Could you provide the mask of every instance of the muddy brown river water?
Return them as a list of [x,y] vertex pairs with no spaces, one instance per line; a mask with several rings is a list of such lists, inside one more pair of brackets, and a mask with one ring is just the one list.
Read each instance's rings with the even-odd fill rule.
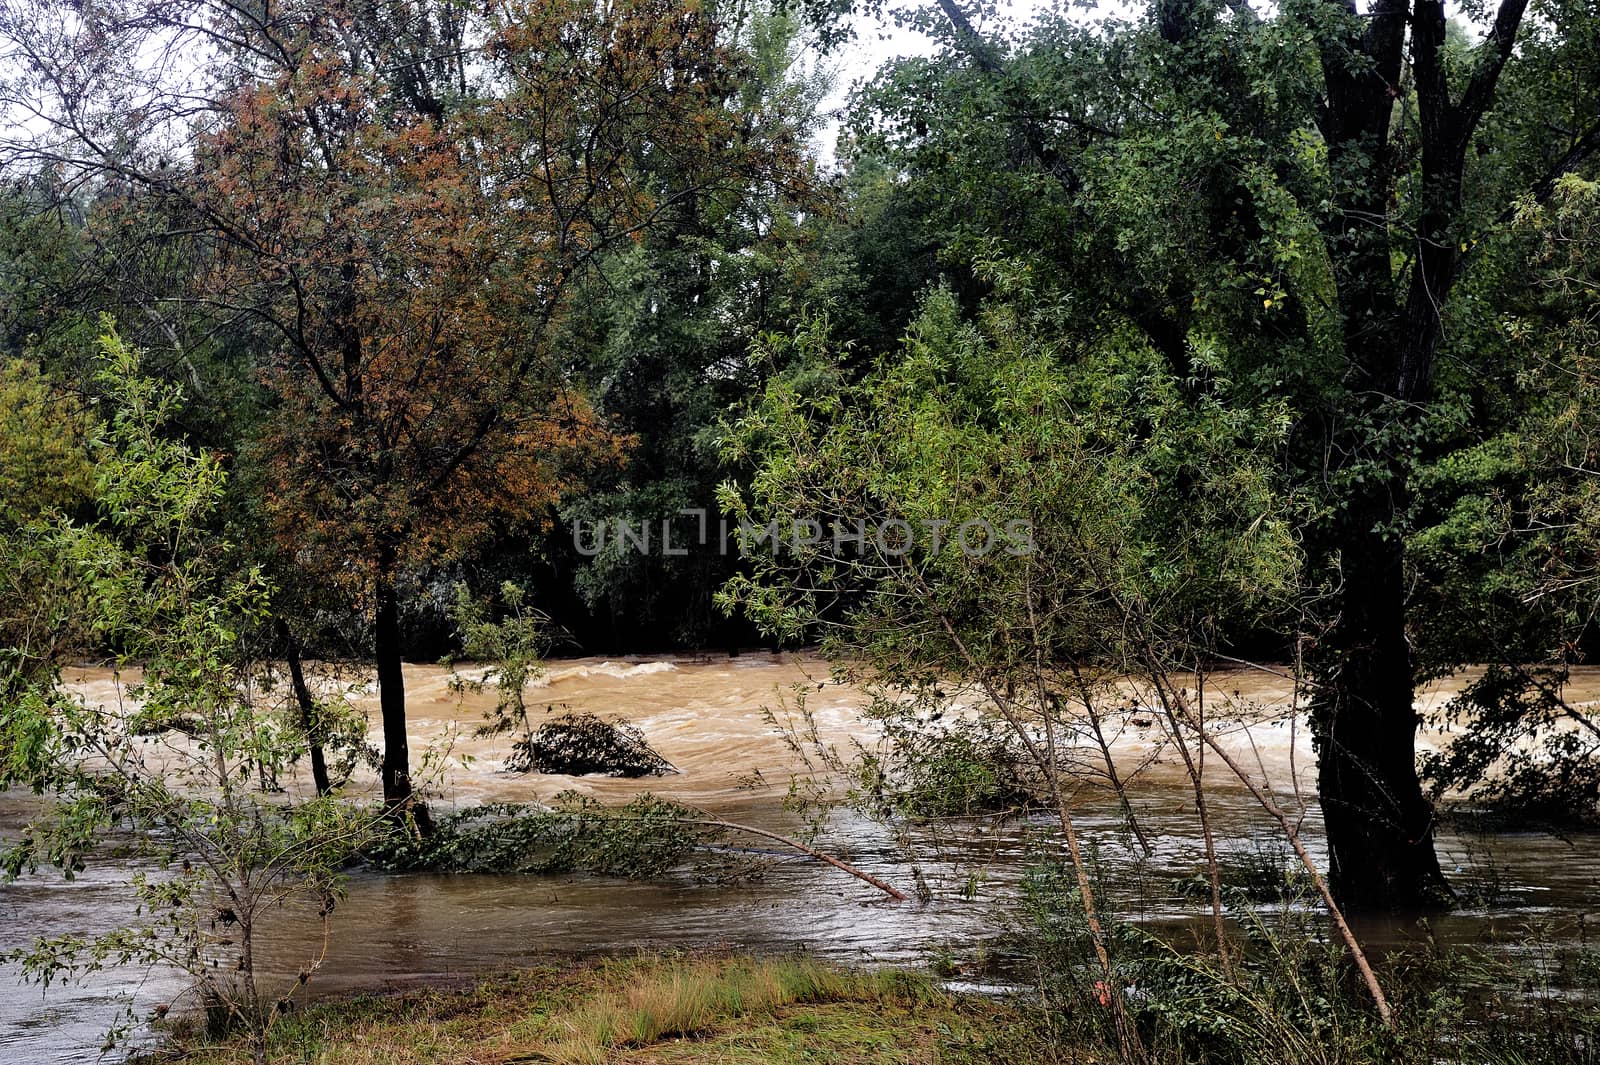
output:
[[[550,956],[627,952],[648,947],[725,947],[761,951],[803,950],[848,963],[916,963],[936,949],[962,958],[992,939],[1030,857],[1026,821],[915,838],[912,863],[884,828],[863,819],[840,815],[826,828],[820,844],[911,893],[919,876],[932,892],[926,900],[897,904],[838,871],[784,853],[760,853],[760,876],[727,884],[686,873],[646,882],[570,877],[354,874],[336,917],[327,961],[310,987],[314,995],[449,980]],[[521,775],[499,771],[510,741],[471,737],[492,693],[458,699],[444,667],[413,665],[406,672],[413,755],[429,746],[441,752],[442,773],[430,801],[443,811],[488,801],[547,800],[567,788],[614,803],[648,790],[755,826],[794,829],[781,803],[797,761],[764,712],[779,712],[803,689],[823,741],[841,745],[874,738],[860,716],[862,693],[831,681],[826,664],[806,655],[554,661],[531,695],[535,705],[627,717],[680,773],[648,780]],[[1444,865],[1472,901],[1424,928],[1414,921],[1367,922],[1360,931],[1381,951],[1429,935],[1517,955],[1531,939],[1571,939],[1600,906],[1600,841],[1590,835],[1563,839],[1532,832],[1477,836],[1446,832],[1438,841]],[[1136,862],[1111,799],[1099,791],[1082,795],[1078,818],[1111,878],[1129,884],[1135,918],[1181,932],[1204,904],[1168,886],[1199,871],[1201,844],[1186,783],[1148,716],[1133,708],[1117,717],[1113,744],[1120,765],[1142,768],[1132,790],[1156,853]],[[95,1054],[120,1001],[145,1010],[178,990],[170,973],[112,970],[80,985],[14,988],[15,969],[0,968],[0,1063],[80,1061]],[[1252,729],[1230,731],[1228,741],[1287,798],[1296,774],[1309,807],[1306,834],[1319,861],[1323,856],[1314,798],[1314,762],[1304,721],[1293,711],[1290,683],[1270,673],[1246,672],[1210,678],[1217,699],[1251,705]],[[128,866],[95,865],[71,883],[48,874],[0,887],[0,951],[22,946],[39,934],[91,933],[114,926],[129,913]],[[1282,854],[1269,825],[1241,787],[1218,775],[1209,802],[1229,861],[1258,864]],[[321,940],[310,923],[288,914],[268,932],[267,966],[293,971]],[[108,670],[84,669],[67,678],[86,699],[115,699],[118,681]],[[34,800],[0,793],[0,833],[16,831]],[[1600,669],[1576,674],[1569,694],[1576,703],[1600,700]],[[1463,682],[1460,677],[1421,694],[1419,706],[1435,705]],[[375,715],[375,693],[363,688],[356,699]]]

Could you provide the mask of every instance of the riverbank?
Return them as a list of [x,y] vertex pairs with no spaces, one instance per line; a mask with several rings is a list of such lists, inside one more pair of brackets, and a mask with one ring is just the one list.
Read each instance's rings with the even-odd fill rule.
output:
[[[639,949],[692,951],[709,946],[770,958],[798,950],[831,964],[918,967],[930,956],[974,957],[991,950],[1053,828],[1050,816],[914,827],[903,838],[888,827],[840,810],[813,842],[917,898],[915,904],[898,904],[831,867],[754,844],[737,857],[759,875],[726,880],[683,869],[645,880],[583,875],[390,873],[353,868],[327,937],[310,907],[286,908],[257,930],[256,962],[274,990],[289,985],[312,958],[326,959],[301,1001],[340,1000],[382,986],[450,986],[557,957],[630,956]],[[636,780],[501,772],[508,740],[471,734],[493,692],[459,701],[442,666],[407,666],[416,754],[426,746],[449,752],[446,776],[430,799],[439,818],[489,802],[547,802],[566,789],[615,807],[647,790],[723,818],[797,836],[806,830],[783,805],[797,760],[767,716],[804,689],[820,737],[844,752],[873,737],[860,715],[861,693],[831,680],[824,662],[802,655],[745,655],[740,657],[553,661],[533,691],[561,712],[625,715],[681,772]],[[1543,955],[1529,943],[1575,946],[1582,943],[1600,875],[1600,836],[1535,834],[1519,826],[1445,824],[1437,837],[1439,854],[1464,903],[1421,924],[1410,917],[1357,920],[1357,932],[1375,955],[1415,952],[1435,944],[1484,950],[1523,969]],[[1075,812],[1078,830],[1127,921],[1173,942],[1191,942],[1208,927],[1203,844],[1189,786],[1167,758],[1135,776],[1128,793],[1154,848],[1147,856],[1131,843],[1118,805],[1089,792]],[[97,973],[87,982],[21,990],[0,1000],[0,1061],[74,1065],[91,1060],[125,1007],[142,1019],[183,990],[174,972],[123,966]],[[138,920],[129,880],[150,867],[109,856],[65,880],[48,870],[0,888],[0,951],[28,949],[39,935],[97,936]],[[1220,780],[1207,798],[1225,879],[1271,901],[1298,865],[1249,794]],[[1224,691],[1270,708],[1250,742],[1232,733],[1287,797],[1297,768],[1309,809],[1303,837],[1318,865],[1327,865],[1306,728],[1286,726],[1289,694],[1271,674],[1239,675]],[[37,809],[37,796],[0,792],[0,837],[14,837]],[[68,678],[90,702],[122,699],[108,671],[83,669]],[[1116,743],[1133,759],[1147,759],[1155,732],[1129,715]],[[377,715],[368,672],[349,674],[358,705]],[[1583,699],[1600,698],[1600,668],[1580,676]],[[1449,696],[1449,683],[1419,697],[1419,709]],[[0,964],[0,985],[15,986],[19,967]],[[351,796],[369,795],[369,779],[358,776]],[[291,773],[279,783],[302,790],[308,782]]]
[[[501,973],[463,990],[425,989],[320,1003],[282,1018],[272,1030],[270,1062],[329,1065],[507,1065],[517,1062],[586,1065],[602,1062],[636,1065],[797,1065],[822,1061],[834,1065],[976,1065],[998,1061],[1027,1065],[1052,1061],[1045,1040],[1034,1038],[1024,1013],[997,999],[949,992],[927,975],[901,970],[844,969],[799,956],[766,960],[739,955],[648,954],[585,964],[550,964]],[[244,1065],[252,1059],[243,1041],[208,1042],[179,1023],[172,1027],[173,1052],[153,1060],[191,1065]]]

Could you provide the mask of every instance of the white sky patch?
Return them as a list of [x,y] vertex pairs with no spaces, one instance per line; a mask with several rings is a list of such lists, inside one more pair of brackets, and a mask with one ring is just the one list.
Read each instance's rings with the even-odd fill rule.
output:
[[[897,4],[880,16],[858,15],[854,20],[855,38],[821,63],[823,68],[833,71],[833,87],[821,102],[825,118],[813,140],[820,163],[826,168],[835,166],[837,142],[845,109],[853,92],[885,65],[897,59],[927,57],[937,53],[937,44],[923,33],[895,24],[891,11],[916,9]],[[1055,0],[994,0],[992,13],[974,16],[974,26],[987,35],[1002,37],[1021,28],[1039,16],[1064,11],[1072,21],[1087,25],[1111,17],[1132,21],[1148,11],[1148,3],[1129,0],[1078,0],[1072,3],[1059,3]],[[1484,16],[1473,18],[1459,0],[1446,0],[1446,17],[1466,21],[1481,37],[1492,22],[1495,3],[1491,0]],[[1268,18],[1277,10],[1274,0],[1253,0],[1251,6]],[[1358,11],[1366,12],[1373,0],[1357,0]],[[921,0],[931,8],[935,0]]]
[[[885,65],[898,59],[928,57],[937,53],[937,44],[923,33],[894,23],[893,10],[909,11],[916,9],[901,5],[887,9],[882,16],[858,15],[854,20],[855,38],[824,62],[824,68],[834,71],[834,85],[821,104],[826,117],[814,141],[818,156],[825,168],[835,164],[837,140],[850,95]],[[973,15],[975,27],[986,35],[1002,37],[1018,30],[1037,17],[1063,9],[1072,21],[1088,24],[1112,16],[1129,19],[1137,18],[1148,4],[1116,0],[1092,0],[1064,5],[1051,0],[995,0],[992,12]],[[935,0],[926,0],[927,6],[933,8]]]

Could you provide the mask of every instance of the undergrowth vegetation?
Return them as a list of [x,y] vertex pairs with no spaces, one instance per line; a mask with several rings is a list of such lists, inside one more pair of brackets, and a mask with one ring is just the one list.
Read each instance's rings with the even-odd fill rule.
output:
[[[547,965],[500,975],[468,990],[427,990],[320,1004],[285,1019],[274,1031],[272,1061],[349,1065],[424,1065],[472,1061],[599,1065],[610,1062],[793,1065],[826,1061],[842,1065],[1112,1063],[1131,1065],[1309,1065],[1452,1062],[1587,1065],[1600,1059],[1595,1039],[1600,1023],[1593,1001],[1572,996],[1573,980],[1596,987],[1596,957],[1576,951],[1511,974],[1481,956],[1435,953],[1390,958],[1383,968],[1406,991],[1395,1002],[1404,1023],[1392,1031],[1377,1021],[1343,952],[1293,912],[1243,923],[1243,950],[1228,973],[1212,955],[1182,951],[1125,923],[1114,925],[1113,945],[1127,979],[1123,991],[1143,1049],[1132,1056],[1119,1044],[1106,986],[1099,981],[1081,911],[1059,895],[1070,881],[1040,866],[1024,894],[1023,914],[1033,933],[1019,942],[1038,979],[1035,989],[998,997],[951,992],[925,974],[896,970],[841,969],[804,956],[645,955],[578,966]],[[183,1065],[230,1065],[244,1059],[245,1047],[232,1040],[205,1039],[179,1021],[170,1026]]]
[[[1038,991],[1038,1020],[1050,1044],[1080,1060],[1228,1065],[1318,1065],[1337,1062],[1592,1063],[1600,1060],[1600,954],[1582,938],[1566,944],[1529,942],[1509,957],[1478,949],[1427,945],[1389,953],[1377,963],[1385,987],[1391,988],[1395,1025],[1385,1025],[1374,1011],[1347,950],[1329,936],[1326,920],[1311,907],[1305,885],[1272,908],[1257,906],[1244,889],[1229,893],[1235,948],[1226,956],[1202,950],[1102,911],[1120,992],[1114,992],[1103,979],[1072,871],[1057,863],[1040,863],[1026,876],[1006,942],[1010,956]],[[1135,1040],[1120,1032],[1112,995],[1117,994]]]
[[398,835],[387,838],[367,856],[379,867],[395,870],[429,870],[439,872],[547,873],[581,872],[642,877],[660,875],[680,864],[710,833],[690,820],[692,812],[685,807],[645,794],[622,806],[606,806],[570,790],[557,796],[549,807],[507,802],[471,807],[438,821],[428,835]]
[[[717,1062],[732,1065],[794,1065],[822,1061],[851,1065],[937,1061],[957,1065],[1004,1061],[1021,1065],[1068,1059],[1046,1056],[1026,1014],[1007,1003],[947,993],[927,977],[903,971],[844,971],[804,957],[757,959],[735,957],[647,955],[576,968],[546,966],[503,975],[466,991],[418,991],[399,998],[368,997],[313,1007],[284,1021],[274,1035],[274,1061],[359,1065],[433,1065],[448,1062],[536,1062],[575,1065],[604,1062]],[[229,1041],[194,1041],[180,1055],[185,1065],[233,1065],[243,1059],[241,1049]]]

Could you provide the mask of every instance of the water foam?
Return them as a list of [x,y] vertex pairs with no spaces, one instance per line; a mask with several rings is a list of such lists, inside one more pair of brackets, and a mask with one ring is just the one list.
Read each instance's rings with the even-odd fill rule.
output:
[[550,671],[530,683],[531,687],[543,688],[568,680],[599,676],[605,676],[617,679],[626,679],[669,672],[677,672],[678,668],[674,663],[666,661],[656,661],[641,663],[618,663],[607,660],[597,664],[573,666]]

